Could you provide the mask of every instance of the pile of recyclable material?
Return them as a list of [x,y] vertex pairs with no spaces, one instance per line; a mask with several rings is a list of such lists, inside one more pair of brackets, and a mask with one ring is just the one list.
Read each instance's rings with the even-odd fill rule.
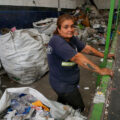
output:
[[28,87],[21,87],[19,88],[7,88],[2,96],[0,100],[0,120],[87,120],[87,118],[81,114],[79,110],[74,110],[71,106],[65,105],[62,104],[55,101],[49,100],[42,94],[38,91],[32,88]]
[[71,15],[73,15],[75,20],[76,26],[77,32],[78,30],[78,35],[77,35],[80,40],[83,41],[88,44],[103,45],[103,46],[105,45],[107,29],[108,17],[108,11],[104,10],[98,10],[95,6],[91,5],[85,5],[87,4],[80,6],[82,7],[78,7],[73,11],[71,13]]
[[40,120],[40,118],[42,119],[43,117],[50,118],[51,118],[50,109],[50,108],[45,105],[39,100],[37,100],[34,96],[27,94],[21,93],[23,94],[16,94],[12,95],[12,100],[11,98],[10,106],[4,111],[2,111],[4,112],[0,114],[0,118],[4,120],[22,120],[26,119],[33,120]]

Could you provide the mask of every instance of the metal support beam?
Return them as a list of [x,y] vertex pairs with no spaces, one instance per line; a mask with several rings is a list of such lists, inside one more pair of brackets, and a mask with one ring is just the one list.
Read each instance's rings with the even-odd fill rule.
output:
[[[113,16],[115,4],[115,0],[111,0],[110,9],[109,16],[108,25],[107,32],[106,43],[105,47],[104,58],[103,63],[100,64],[101,69],[102,68],[106,67],[107,59],[108,54],[109,50],[109,45],[110,41],[111,31],[112,26]],[[96,86],[99,86],[100,84],[101,79],[101,75],[98,75],[97,82],[96,81]]]
[[102,67],[105,67],[107,62],[107,58],[109,50],[109,45],[111,32],[112,25],[113,17],[114,10],[115,4],[115,0],[111,0],[110,10],[108,23],[107,34],[106,43],[105,47],[104,58],[103,62]]

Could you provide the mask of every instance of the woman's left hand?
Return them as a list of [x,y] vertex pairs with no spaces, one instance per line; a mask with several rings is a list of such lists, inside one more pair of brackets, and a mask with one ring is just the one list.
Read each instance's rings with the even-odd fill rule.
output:
[[108,58],[113,59],[111,58],[115,59],[115,55],[113,54],[108,54]]

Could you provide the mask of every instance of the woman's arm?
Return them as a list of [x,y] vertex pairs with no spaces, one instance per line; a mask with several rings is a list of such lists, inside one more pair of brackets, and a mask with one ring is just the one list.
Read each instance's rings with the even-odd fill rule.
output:
[[[105,55],[101,52],[100,52],[94,48],[88,45],[86,45],[84,49],[81,51],[84,53],[96,56],[101,57],[103,58],[104,56]],[[114,54],[108,54],[108,58],[114,58]]]
[[111,70],[107,68],[100,68],[88,59],[82,54],[81,53],[77,53],[74,57],[71,58],[71,62],[72,61],[76,63],[84,68],[85,68],[94,72],[96,72],[100,74],[101,75],[108,75],[113,76],[113,74],[112,70]]

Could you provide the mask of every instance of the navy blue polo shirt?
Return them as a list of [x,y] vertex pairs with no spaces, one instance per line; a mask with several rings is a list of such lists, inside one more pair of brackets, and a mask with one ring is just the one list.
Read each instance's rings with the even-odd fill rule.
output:
[[49,68],[50,72],[49,77],[50,83],[53,89],[58,93],[67,93],[73,91],[74,88],[78,85],[80,77],[80,71],[77,64],[73,62],[72,62],[69,60],[79,52],[84,49],[85,45],[84,43],[79,40],[75,37],[73,36],[70,40],[70,42],[68,42],[60,36],[58,35],[54,35],[51,39],[48,45],[47,51],[48,61]]

